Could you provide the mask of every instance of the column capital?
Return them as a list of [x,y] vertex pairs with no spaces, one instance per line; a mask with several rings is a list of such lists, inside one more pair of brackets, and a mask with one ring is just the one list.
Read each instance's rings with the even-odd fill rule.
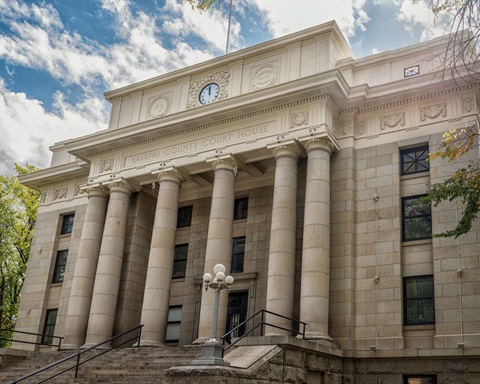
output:
[[87,193],[89,198],[90,197],[94,196],[101,197],[108,197],[109,195],[109,189],[100,183],[92,186],[83,186],[82,185],[81,190]]
[[305,144],[305,146],[307,153],[312,150],[318,149],[323,150],[331,154],[335,148],[335,146],[333,142],[327,137],[318,137],[308,140]]
[[180,185],[188,179],[188,175],[183,171],[177,168],[172,166],[173,167],[166,168],[156,171],[152,172],[152,174],[157,176],[159,182],[166,181],[170,181],[178,183]]
[[230,170],[236,174],[239,169],[244,169],[245,167],[244,163],[240,160],[233,154],[224,154],[226,155],[221,155],[211,159],[207,159],[207,162],[212,163],[214,171],[221,169]]
[[267,147],[268,149],[272,149],[275,159],[282,157],[289,157],[293,158],[297,160],[305,154],[303,149],[296,140],[292,140],[292,141],[276,144]]
[[122,192],[130,196],[131,194],[137,190],[139,190],[134,184],[122,178],[118,178],[120,179],[113,180],[109,183],[105,185],[110,189],[110,193],[114,192]]

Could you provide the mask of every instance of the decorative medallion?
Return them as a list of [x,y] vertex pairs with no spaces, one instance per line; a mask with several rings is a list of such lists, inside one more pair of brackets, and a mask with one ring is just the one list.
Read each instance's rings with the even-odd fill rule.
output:
[[355,127],[355,134],[359,136],[361,136],[365,134],[366,132],[366,121],[358,121],[360,122],[356,122]]
[[447,115],[447,111],[446,107],[447,107],[446,103],[442,103],[437,105],[425,107],[421,107],[420,110],[420,120],[424,122],[427,118],[432,119],[438,118],[439,116],[444,117],[448,116]]
[[170,101],[168,97],[164,95],[163,95],[156,97],[151,100],[149,105],[148,112],[150,118],[157,118],[163,116],[169,111],[170,105]]
[[54,196],[53,200],[59,200],[65,198],[67,194],[67,188],[59,188],[54,190]]
[[469,113],[473,111],[474,107],[474,98],[472,97],[468,97],[470,98],[464,98],[463,101],[463,112],[465,113]]
[[352,122],[350,121],[341,121],[343,122],[339,122],[334,128],[334,131],[337,136],[344,136],[352,132]]
[[208,75],[201,78],[196,79],[191,82],[189,93],[189,98],[187,106],[187,109],[195,107],[202,105],[200,101],[200,93],[206,89],[208,85],[215,84],[218,88],[218,92],[215,96],[215,101],[223,100],[229,96],[227,90],[229,82],[230,76],[230,71],[226,70],[228,71],[219,72]]
[[266,64],[256,69],[252,76],[251,81],[251,89],[256,90],[266,88],[275,84],[278,76],[278,70],[274,65],[270,64]]
[[385,130],[386,127],[393,128],[399,125],[404,127],[405,123],[405,112],[400,113],[387,116],[384,116],[380,117],[381,123],[381,127],[380,125],[381,130]]
[[104,172],[112,170],[113,164],[113,159],[104,159],[106,160],[102,160],[101,165],[101,171]]
[[308,123],[308,111],[301,111],[303,112],[296,113],[292,113],[291,116],[291,128],[293,128],[297,126],[301,126],[309,124]]

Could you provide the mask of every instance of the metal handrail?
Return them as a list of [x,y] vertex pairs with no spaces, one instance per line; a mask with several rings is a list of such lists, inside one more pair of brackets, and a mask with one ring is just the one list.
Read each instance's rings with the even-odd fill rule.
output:
[[26,344],[40,345],[51,346],[56,346],[58,351],[59,350],[60,350],[63,337],[56,336],[45,334],[41,334],[21,331],[15,330],[4,329],[0,329],[0,333],[3,332],[9,332],[13,334],[18,333],[18,334],[22,334],[36,336],[41,336],[43,341],[44,336],[45,337],[46,337],[54,339],[58,339],[58,345],[51,343],[51,344],[43,342],[34,342],[30,341],[18,340],[11,338],[5,338],[1,337],[0,340],[7,341],[16,342]]
[[[60,375],[75,368],[75,379],[78,375],[78,367],[98,357],[122,346],[134,340],[138,340],[137,347],[140,347],[141,332],[142,324],[120,334],[112,337],[108,339],[60,360],[39,369],[9,383],[10,384],[15,384],[27,379],[56,366],[73,359],[76,359],[76,363],[36,383],[39,384],[44,382]],[[103,350],[99,353],[80,362],[80,356],[103,345],[137,330],[139,330],[138,336],[129,339],[113,347]]]
[[[301,321],[297,319],[287,317],[267,310],[261,310],[256,313],[232,329],[223,336],[221,337],[223,346],[223,354],[244,338],[254,332],[258,327],[262,327],[261,330],[261,335],[263,336],[265,332],[265,326],[271,326],[271,327],[291,332],[295,331],[293,328],[291,329],[286,328],[273,324],[265,322],[265,314],[270,314],[281,318],[286,319],[303,326],[303,332],[298,331],[297,335],[301,335],[304,340],[306,329],[307,323]],[[227,347],[225,349],[225,344],[227,339],[231,339],[231,335],[237,330],[244,326],[248,323],[256,318],[256,317],[261,314],[261,322],[239,337]]]

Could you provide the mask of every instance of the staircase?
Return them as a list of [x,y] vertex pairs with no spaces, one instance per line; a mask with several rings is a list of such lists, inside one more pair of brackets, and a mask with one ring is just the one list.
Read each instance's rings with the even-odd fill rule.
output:
[[[78,376],[74,378],[74,369],[48,381],[49,384],[80,383],[109,383],[113,384],[158,383],[165,383],[165,370],[173,366],[188,365],[201,354],[201,346],[185,346],[182,347],[128,348],[113,350],[80,366]],[[0,367],[0,384],[6,384],[40,368],[74,354],[71,350],[70,351],[52,352],[36,353],[31,357],[4,367]],[[67,367],[75,364],[77,360],[73,359],[47,371],[41,373],[32,378],[20,382],[19,384],[29,384],[38,383],[43,379]],[[90,356],[99,352],[91,351]],[[85,360],[85,355],[80,361]]]

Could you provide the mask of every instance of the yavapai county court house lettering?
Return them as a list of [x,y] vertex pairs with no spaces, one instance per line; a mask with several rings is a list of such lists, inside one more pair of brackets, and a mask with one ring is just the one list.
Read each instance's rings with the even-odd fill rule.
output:
[[125,166],[136,166],[151,162],[164,160],[171,157],[182,156],[200,152],[205,149],[209,149],[246,140],[250,140],[254,137],[266,135],[270,133],[271,128],[268,123],[233,132],[226,133],[176,145],[158,149],[157,150],[135,155],[129,156],[125,158]]

